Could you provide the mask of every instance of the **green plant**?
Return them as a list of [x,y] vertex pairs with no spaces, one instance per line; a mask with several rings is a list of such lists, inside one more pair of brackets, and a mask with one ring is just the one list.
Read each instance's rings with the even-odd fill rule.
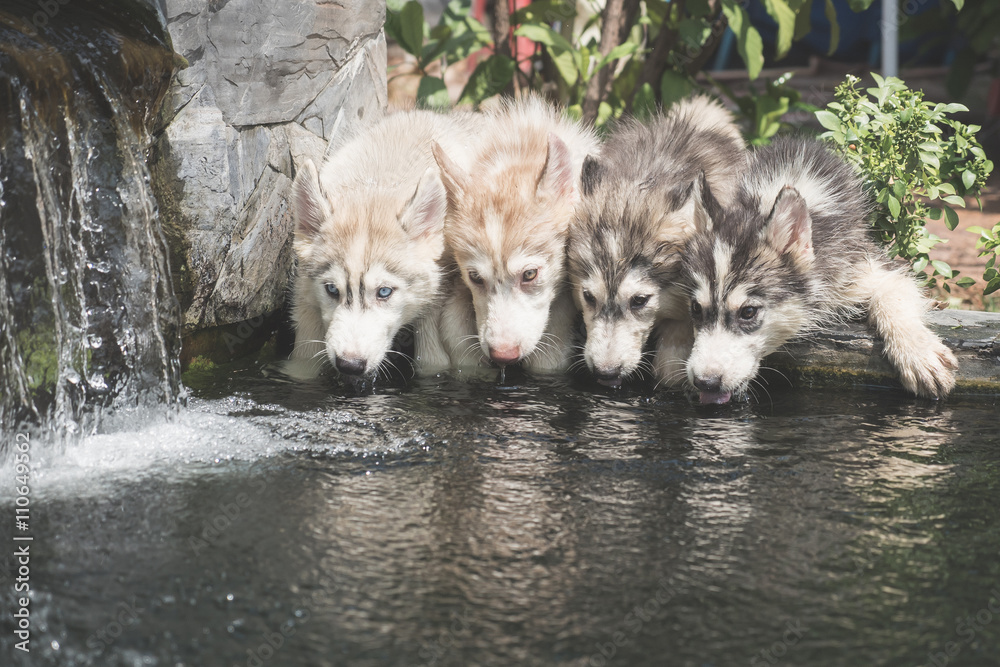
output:
[[983,277],[985,282],[984,295],[988,295],[1000,289],[1000,266],[998,266],[998,258],[1000,258],[1000,221],[989,230],[976,226],[969,227],[967,231],[980,235],[977,244],[977,248],[980,252],[978,256],[987,258]]
[[[418,85],[417,101],[424,106],[441,108],[449,106],[451,102],[443,77],[446,68],[493,44],[490,33],[481,23],[471,16],[469,0],[452,0],[446,8],[437,26],[431,28],[424,19],[422,6],[415,0],[403,3],[398,0],[388,0],[385,28],[387,34],[407,52],[415,57],[420,81]],[[461,94],[460,103],[477,103],[500,92],[513,73],[514,63],[510,58],[494,55],[478,65]],[[434,63],[440,65],[440,77],[427,72]]]
[[[694,79],[713,55],[727,27],[731,29],[751,80],[758,78],[764,63],[763,41],[740,0],[608,0],[576,31],[574,27],[577,0],[538,0],[510,15],[505,2],[497,2],[491,34],[469,14],[470,0],[452,0],[437,27],[429,28],[417,1],[388,0],[387,33],[416,59],[420,81],[417,101],[428,106],[444,106],[449,101],[443,78],[432,73],[432,65],[440,62],[442,70],[482,48],[492,49],[492,53],[480,62],[461,95],[458,103],[475,105],[492,95],[524,88],[541,91],[565,105],[570,113],[598,126],[629,111],[641,117],[659,106],[666,107],[693,91]],[[775,57],[782,58],[795,40],[810,32],[809,15],[813,2],[826,2],[827,14],[835,28],[831,48],[836,49],[836,16],[830,0],[766,0],[765,6],[779,26]],[[769,87],[760,101],[760,117],[754,121],[761,138],[775,127],[783,97],[791,107],[790,90]],[[517,53],[511,46],[512,36],[531,39],[536,47],[529,53]]]
[[819,108],[802,100],[801,94],[788,84],[793,75],[790,71],[771,81],[765,79],[762,93],[752,83],[745,95],[735,95],[730,88],[706,75],[710,82],[737,105],[741,116],[745,121],[744,136],[751,145],[766,145],[777,132],[791,125],[782,119],[788,112],[797,111],[815,113]]
[[[942,239],[926,230],[925,220],[944,217],[947,228],[954,230],[959,218],[953,207],[965,207],[964,196],[978,196],[993,166],[975,137],[979,126],[962,124],[948,115],[969,110],[961,104],[936,104],[923,100],[923,92],[910,90],[901,80],[872,75],[878,85],[862,93],[857,87],[859,78],[851,76],[835,90],[836,100],[815,115],[827,132],[820,136],[833,142],[847,158],[859,168],[875,198],[875,229],[889,246],[889,255],[904,257],[918,274],[928,270],[927,281],[950,291],[948,282],[959,274],[943,261],[930,259],[928,253]],[[973,284],[973,278],[965,277],[955,282],[962,287]]]

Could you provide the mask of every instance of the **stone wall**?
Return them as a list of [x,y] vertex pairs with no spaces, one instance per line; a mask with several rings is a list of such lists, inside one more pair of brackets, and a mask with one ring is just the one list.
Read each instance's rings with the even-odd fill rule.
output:
[[386,107],[386,51],[382,29],[386,4],[369,0],[158,0],[176,53],[183,57],[166,99],[151,158],[153,182],[171,252],[171,261],[185,332],[252,319],[282,307],[294,261],[291,240],[293,227],[288,200],[292,178],[304,159],[320,160],[360,126],[378,117]]

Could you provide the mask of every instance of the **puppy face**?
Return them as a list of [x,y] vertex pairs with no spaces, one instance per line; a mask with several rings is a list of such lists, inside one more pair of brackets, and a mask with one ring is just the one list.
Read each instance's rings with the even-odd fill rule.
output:
[[768,219],[764,222],[757,213],[746,211],[729,211],[714,225],[721,233],[708,229],[697,236],[684,260],[684,280],[689,293],[691,314],[695,329],[694,347],[688,362],[688,379],[699,390],[702,403],[727,403],[733,395],[746,392],[760,367],[761,360],[808,326],[813,318],[804,300],[805,276],[813,260],[810,217],[804,201],[794,189],[786,188],[779,196]]
[[435,153],[448,194],[448,214],[445,227],[445,238],[472,297],[480,346],[484,355],[500,365],[517,363],[530,355],[545,353],[544,335],[552,303],[560,289],[564,275],[565,240],[572,207],[573,188],[568,148],[556,136],[549,135],[548,140],[492,165],[478,165],[479,170],[468,175],[463,173],[437,148]]
[[373,376],[382,365],[400,328],[416,319],[435,297],[441,277],[437,262],[443,250],[442,229],[445,204],[443,189],[435,169],[429,169],[409,197],[377,189],[345,193],[334,202],[322,189],[315,168],[308,162],[296,179],[293,189],[293,204],[296,221],[295,247],[299,260],[299,281],[306,281],[296,308],[308,308],[322,321],[324,333],[322,344],[328,361],[344,374]]
[[589,158],[584,165],[584,198],[577,210],[568,245],[569,273],[575,299],[583,315],[587,331],[584,360],[599,381],[610,386],[617,386],[640,367],[646,342],[657,323],[665,319],[683,319],[687,317],[687,307],[677,281],[684,244],[696,228],[698,219],[707,214],[697,205],[700,183],[679,183],[669,190],[652,183],[600,182],[601,168]]

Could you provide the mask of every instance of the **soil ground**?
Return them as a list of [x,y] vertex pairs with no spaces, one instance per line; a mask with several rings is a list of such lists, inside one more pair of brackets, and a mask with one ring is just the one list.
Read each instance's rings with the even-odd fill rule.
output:
[[[1000,117],[987,117],[986,98],[991,81],[984,74],[976,74],[965,97],[958,101],[969,107],[970,112],[959,117],[964,122],[983,126],[978,136],[988,156],[997,165],[981,198],[982,211],[973,199],[966,200],[967,208],[959,211],[959,226],[954,230],[948,230],[942,221],[928,221],[928,230],[947,241],[931,251],[931,258],[947,262],[962,275],[976,279],[976,284],[967,288],[952,287],[951,294],[939,289],[933,295],[942,307],[1000,311],[1000,292],[984,297],[982,293],[984,285],[982,278],[984,262],[976,250],[977,235],[966,231],[971,226],[990,228],[1000,219]],[[821,107],[833,100],[834,89],[850,72],[864,79],[868,71],[867,66],[855,66],[814,59],[810,67],[797,69],[791,83],[803,96],[804,101]],[[419,79],[411,58],[396,45],[389,43],[389,103],[393,108],[413,108]],[[922,68],[902,71],[901,77],[912,88],[923,89],[926,99],[938,102],[953,101],[945,88],[946,68]],[[447,68],[445,79],[453,100],[457,99],[471,71],[463,62]],[[714,78],[724,80],[738,95],[747,85],[745,71],[713,73]],[[788,114],[785,118],[794,125],[816,124],[810,113]],[[774,78],[784,73],[783,68],[762,72],[761,79]]]

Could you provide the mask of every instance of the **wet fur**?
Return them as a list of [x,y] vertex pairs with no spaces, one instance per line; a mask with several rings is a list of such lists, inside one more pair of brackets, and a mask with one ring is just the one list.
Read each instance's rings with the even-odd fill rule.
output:
[[[756,375],[762,359],[790,339],[862,314],[883,341],[886,356],[898,371],[905,389],[922,397],[943,397],[955,386],[956,357],[921,321],[928,304],[907,268],[894,265],[869,235],[870,202],[853,168],[814,139],[782,138],[752,154],[747,174],[741,182],[735,205],[717,213],[692,241],[684,260],[683,282],[691,300],[701,312],[695,317],[695,343],[687,368],[688,379],[702,391],[702,400],[728,400],[727,395],[745,392]],[[740,316],[748,306],[760,308],[750,319]]]
[[[540,99],[531,97],[512,102],[482,116],[470,168],[461,168],[443,146],[435,151],[449,199],[444,235],[454,267],[450,295],[436,312],[434,329],[425,329],[424,341],[433,341],[437,347],[428,344],[420,366],[425,371],[448,366],[485,365],[491,357],[499,364],[520,363],[529,370],[546,372],[566,369],[569,363],[574,307],[565,287],[565,244],[573,208],[577,200],[579,176],[584,157],[599,150],[595,136]],[[522,279],[526,271],[536,271],[538,276],[528,282]],[[483,279],[478,285],[469,274]]]
[[[426,111],[411,111],[391,115],[349,142],[325,162],[319,171],[308,161],[294,180],[292,202],[296,225],[294,245],[299,262],[294,288],[292,316],[297,336],[290,369],[295,375],[315,375],[325,363],[344,368],[353,367],[352,374],[373,375],[386,360],[394,337],[403,326],[419,321],[437,301],[445,271],[440,261],[444,250],[443,228],[446,196],[430,147],[436,142],[448,146],[457,161],[464,161],[463,147],[470,139],[474,124],[469,114],[447,116]],[[387,300],[377,297],[381,286],[394,290]],[[335,299],[325,290],[329,283],[341,292]]]
[[[691,349],[692,333],[685,294],[677,284],[684,242],[694,233],[700,210],[700,190],[707,188],[725,205],[734,201],[738,179],[747,161],[743,139],[729,112],[708,97],[694,97],[676,104],[666,116],[658,116],[644,124],[631,120],[616,127],[602,149],[601,157],[589,159],[584,167],[582,201],[578,206],[568,245],[569,276],[576,304],[583,312],[588,336],[583,358],[591,371],[608,384],[617,384],[642,366],[644,345],[652,332],[657,338],[657,348],[652,367],[660,380],[672,385],[684,380],[683,363]],[[648,303],[638,308],[632,307],[634,297],[648,297]]]

